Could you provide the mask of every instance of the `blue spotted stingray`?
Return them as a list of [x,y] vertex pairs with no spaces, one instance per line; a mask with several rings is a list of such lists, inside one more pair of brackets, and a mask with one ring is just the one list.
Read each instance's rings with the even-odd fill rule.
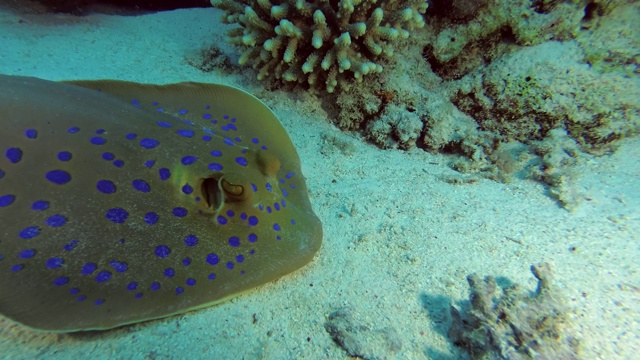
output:
[[240,90],[217,84],[183,83],[160,86],[116,81],[96,81],[52,82],[34,78],[0,75],[0,313],[30,328],[59,332],[106,329],[184,312],[217,303],[297,269],[309,262],[322,244],[322,225],[312,210],[296,150],[275,115],[258,99]]

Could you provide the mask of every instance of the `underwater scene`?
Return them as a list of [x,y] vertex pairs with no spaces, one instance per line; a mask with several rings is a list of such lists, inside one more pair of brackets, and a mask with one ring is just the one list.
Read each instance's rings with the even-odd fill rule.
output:
[[636,359],[640,349],[640,0],[60,0],[0,0],[0,359],[491,359]]

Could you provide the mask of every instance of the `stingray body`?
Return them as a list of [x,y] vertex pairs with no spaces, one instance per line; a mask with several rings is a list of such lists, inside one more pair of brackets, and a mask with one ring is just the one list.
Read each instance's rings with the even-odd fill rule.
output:
[[34,78],[0,75],[0,313],[33,329],[62,332],[102,329],[167,316],[213,304],[291,272],[309,262],[320,246],[322,238],[321,223],[312,211],[297,152],[274,114],[256,98],[238,89],[216,84],[183,83],[162,86],[113,81],[52,82]]

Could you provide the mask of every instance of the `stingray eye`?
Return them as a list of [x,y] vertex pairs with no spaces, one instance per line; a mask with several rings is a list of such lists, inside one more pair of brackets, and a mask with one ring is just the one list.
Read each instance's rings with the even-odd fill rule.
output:
[[234,184],[229,183],[229,182],[222,178],[221,183],[222,188],[227,195],[235,197],[240,197],[243,195],[244,189],[242,185]]

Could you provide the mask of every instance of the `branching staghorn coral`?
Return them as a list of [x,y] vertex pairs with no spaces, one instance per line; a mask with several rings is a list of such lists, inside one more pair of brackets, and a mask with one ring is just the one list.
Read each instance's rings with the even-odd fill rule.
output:
[[337,87],[348,89],[350,80],[361,82],[364,76],[383,71],[378,59],[391,57],[398,42],[409,37],[411,31],[424,26],[423,15],[428,7],[426,0],[222,0],[210,0],[214,7],[224,10],[222,22],[241,26],[227,32],[228,42],[244,49],[239,60],[240,65],[247,64],[258,70],[258,79],[263,80],[271,77],[284,82],[307,83],[313,88],[324,88],[331,94]]

